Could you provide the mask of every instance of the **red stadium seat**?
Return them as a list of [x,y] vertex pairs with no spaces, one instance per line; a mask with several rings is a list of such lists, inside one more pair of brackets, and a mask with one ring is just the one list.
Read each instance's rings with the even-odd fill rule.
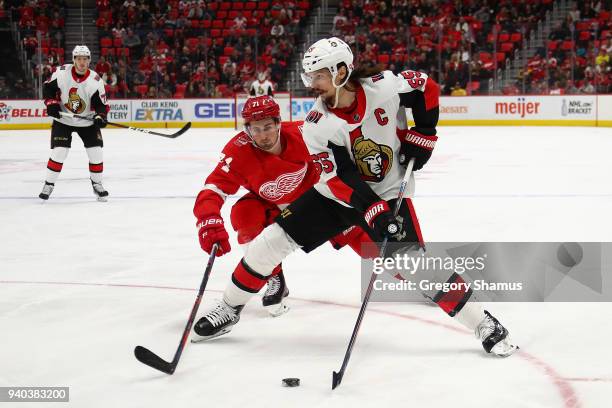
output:
[[518,33],[512,33],[510,37],[510,41],[513,43],[516,43],[521,41],[522,40],[522,36],[520,32],[516,32]]
[[269,2],[258,2],[258,9],[260,10],[264,10],[268,9],[270,5]]
[[576,31],[580,31],[589,30],[590,28],[590,23],[585,21],[579,21],[581,22],[577,22],[575,27]]
[[237,16],[238,18],[239,11],[234,10],[230,10],[232,11],[229,11],[227,19],[234,20]]
[[501,52],[497,52],[499,53],[496,53],[496,58],[498,63],[503,62],[504,62],[506,57],[505,53]]
[[468,93],[472,93],[479,90],[480,86],[480,82],[478,81],[473,81],[468,83]]
[[379,64],[383,64],[386,65],[389,63],[390,57],[388,54],[379,54],[377,58]]
[[310,7],[310,3],[307,1],[299,1],[298,4],[298,8],[304,10],[308,10]]
[[223,56],[229,56],[233,53],[234,49],[233,47],[228,47],[230,46],[224,48]]
[[149,88],[147,84],[144,84],[136,86],[136,90],[142,99],[148,91],[148,87]]
[[579,36],[579,40],[584,41],[589,41],[591,38],[591,33],[588,31],[580,31]]
[[559,42],[557,41],[549,41],[548,46],[548,50],[551,51],[555,51],[558,47]]
[[206,29],[210,29],[212,24],[212,21],[210,20],[202,20],[201,23],[201,28]]
[[232,8],[235,10],[243,10],[244,8],[244,3],[243,3],[239,1],[235,1],[237,2],[233,2]]
[[220,5],[220,10],[227,10],[231,9],[231,2],[222,2]]
[[563,41],[561,45],[561,50],[568,51],[572,49],[574,45],[574,42],[572,41]]
[[245,4],[245,9],[248,10],[255,10],[257,7],[257,3],[252,1],[250,1]]
[[510,35],[507,33],[500,33],[498,39],[499,42],[501,43],[508,42],[510,39]]
[[212,23],[212,28],[215,29],[222,29],[224,25],[224,21],[220,20],[214,20]]
[[121,47],[123,46],[122,39],[120,38],[115,38],[113,41],[113,46],[116,48]]
[[500,49],[501,52],[507,53],[512,51],[514,47],[514,44],[510,42],[505,42],[501,44]]
[[222,10],[217,12],[216,17],[219,20],[225,20],[227,18],[228,12],[224,10]]
[[107,37],[103,37],[100,41],[100,46],[102,47],[106,47],[106,48],[114,46],[113,45],[113,41],[112,39]]

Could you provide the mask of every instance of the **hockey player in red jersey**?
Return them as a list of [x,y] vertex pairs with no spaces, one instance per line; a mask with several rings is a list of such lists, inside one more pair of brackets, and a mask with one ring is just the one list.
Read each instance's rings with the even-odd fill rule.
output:
[[[73,51],[73,64],[67,64],[57,68],[50,79],[43,86],[43,94],[48,116],[54,118],[51,133],[51,152],[47,167],[48,171],[42,191],[38,197],[47,201],[53,190],[71,146],[73,132],[78,134],[83,141],[89,160],[90,177],[94,193],[100,201],[105,201],[108,193],[102,185],[103,159],[103,141],[100,129],[106,127],[106,118],[109,108],[106,98],[104,82],[97,73],[89,69],[91,57],[90,51],[86,45],[76,45]],[[62,113],[83,116],[88,116],[91,120],[75,118],[62,115]]]
[[[219,242],[218,257],[232,250],[220,211],[228,195],[235,194],[241,186],[249,191],[232,207],[231,222],[240,244],[246,245],[280,214],[280,207],[286,206],[314,184],[319,176],[313,163],[308,159],[309,154],[302,140],[301,122],[281,122],[279,105],[269,96],[261,96],[247,100],[242,112],[245,130],[232,138],[223,149],[219,163],[207,178],[204,187],[198,195],[194,207],[200,244],[203,250],[209,254],[214,243]],[[278,263],[268,280],[268,289],[262,300],[263,304],[274,317],[283,313],[288,309],[282,300],[289,294],[282,271],[282,266]]]
[[[420,170],[429,160],[437,139],[439,86],[423,72],[405,71],[398,75],[378,69],[354,69],[351,48],[339,38],[318,40],[307,50],[302,61],[304,83],[319,95],[303,126],[304,140],[312,157],[324,168],[318,183],[286,208],[276,222],[265,229],[251,242],[233,275],[248,283],[248,287],[236,285],[234,281],[229,282],[221,302],[196,323],[193,331],[204,338],[226,333],[237,323],[244,305],[263,286],[275,267],[289,254],[299,248],[308,253],[347,227],[359,226],[378,242],[385,238],[411,249],[424,244],[411,198],[402,201],[397,219],[392,213],[404,171],[402,164],[409,158],[415,158],[414,170]],[[432,296],[435,303],[451,317],[474,332],[486,352],[507,357],[518,348],[510,342],[507,330],[472,297],[470,289],[461,293],[441,291]],[[415,123],[414,127],[407,129],[406,108],[411,109]],[[463,280],[454,272],[447,280],[455,283]],[[414,177],[409,182],[409,197],[414,193]]]

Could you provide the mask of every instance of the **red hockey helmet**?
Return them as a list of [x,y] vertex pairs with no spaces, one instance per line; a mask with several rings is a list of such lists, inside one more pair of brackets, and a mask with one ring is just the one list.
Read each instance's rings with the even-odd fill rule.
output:
[[280,107],[273,98],[267,95],[250,98],[246,101],[241,114],[245,125],[249,124],[251,122],[271,118],[280,121]]

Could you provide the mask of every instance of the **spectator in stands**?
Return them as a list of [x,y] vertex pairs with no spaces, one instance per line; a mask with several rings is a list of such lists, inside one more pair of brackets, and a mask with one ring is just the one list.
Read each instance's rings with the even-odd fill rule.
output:
[[130,49],[130,54],[135,56],[136,58],[140,58],[137,51],[141,43],[140,37],[129,27],[126,34],[123,38],[122,41],[123,46]]
[[241,13],[243,12],[238,12],[238,14],[234,19],[232,28],[235,30],[242,30],[246,29],[247,25],[247,18]]
[[11,97],[11,93],[4,77],[0,77],[0,99],[7,99]]
[[117,76],[113,71],[112,66],[109,70],[102,75],[102,78],[113,94],[116,90],[117,82],[118,81]]
[[595,88],[592,84],[588,79],[585,79],[585,80],[582,86],[579,91],[583,94],[594,94],[595,92]]
[[107,62],[105,57],[104,56],[100,56],[98,62],[95,67],[95,72],[99,74],[99,75],[103,75],[111,70],[111,65]]
[[284,26],[280,24],[278,20],[274,20],[274,22],[271,28],[270,33],[273,37],[277,37],[278,38],[282,37],[285,33],[285,31]]
[[599,66],[605,63],[605,64],[609,64],[610,60],[610,56],[605,47],[606,46],[602,46],[599,51],[599,53],[596,58],[595,61],[595,65]]
[[451,96],[465,96],[468,94],[467,93],[466,89],[462,88],[460,83],[458,82],[456,82],[454,86],[453,88],[452,86]]

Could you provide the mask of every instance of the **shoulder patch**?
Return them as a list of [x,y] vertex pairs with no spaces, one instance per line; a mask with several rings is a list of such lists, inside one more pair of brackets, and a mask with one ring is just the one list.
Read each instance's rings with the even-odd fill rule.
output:
[[66,65],[62,65],[59,69],[61,70],[65,70],[66,69]]
[[383,79],[384,77],[384,73],[382,72],[371,77],[372,82],[374,83],[378,81]]
[[97,81],[101,81],[99,80],[101,79],[99,75],[95,75],[94,79]]
[[305,120],[306,122],[315,123],[315,124],[319,122],[323,115],[323,114],[317,111],[313,110],[309,112]]

